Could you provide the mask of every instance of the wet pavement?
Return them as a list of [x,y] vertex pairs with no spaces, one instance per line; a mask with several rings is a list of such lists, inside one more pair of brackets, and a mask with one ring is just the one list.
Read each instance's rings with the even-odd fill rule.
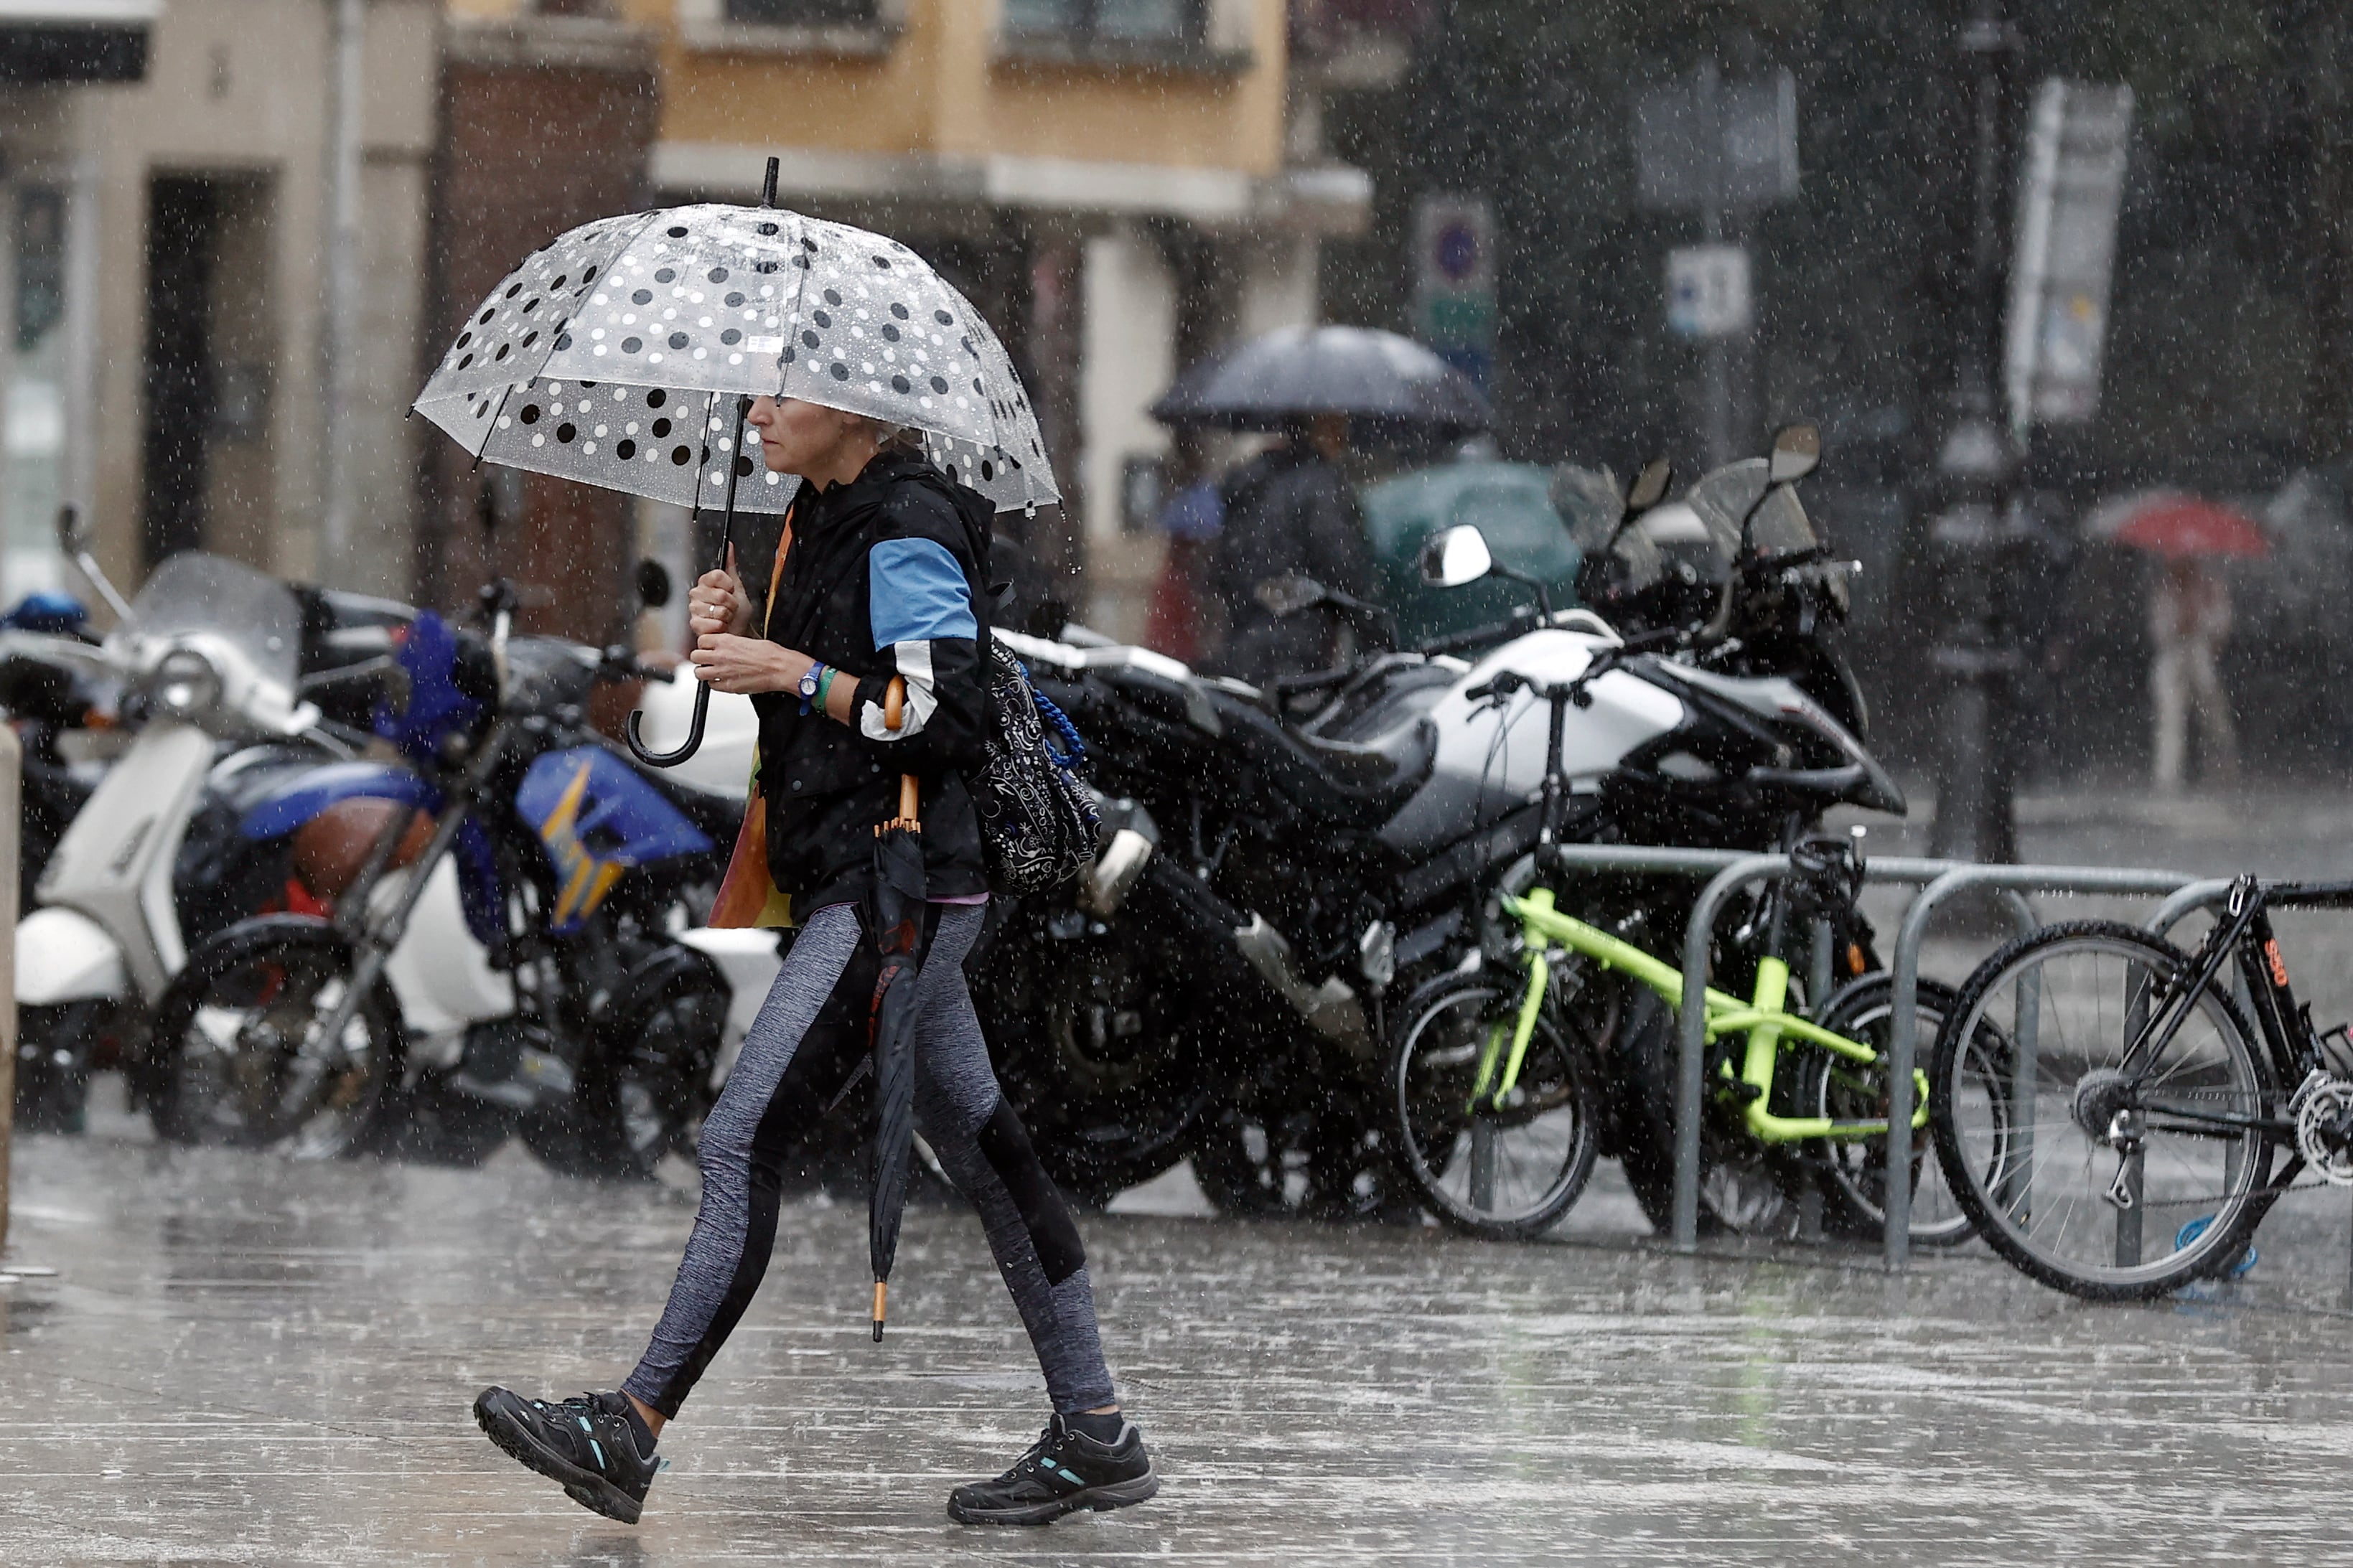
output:
[[2303,1194],[2263,1234],[2263,1258],[2247,1284],[2150,1308],[2091,1308],[2037,1288],[1984,1255],[1933,1258],[1898,1280],[1853,1253],[1674,1258],[1612,1226],[1633,1214],[1621,1191],[1602,1190],[1553,1244],[1502,1247],[1422,1229],[1231,1223],[1162,1214],[1096,1215],[1085,1222],[1113,1366],[1167,1476],[1157,1501],[1036,1531],[973,1532],[944,1521],[944,1490],[1018,1454],[1042,1416],[1042,1390],[974,1223],[946,1204],[911,1214],[886,1344],[867,1340],[861,1208],[805,1201],[787,1206],[767,1288],[663,1449],[672,1459],[638,1530],[596,1520],[488,1447],[468,1417],[472,1393],[492,1380],[556,1394],[611,1385],[642,1346],[691,1215],[684,1183],[615,1190],[554,1178],[512,1148],[476,1173],[166,1149],[100,1133],[23,1141],[13,1259],[59,1270],[0,1287],[0,1384],[15,1419],[0,1460],[0,1560],[6,1563],[607,1564],[1171,1561],[1208,1563],[1792,1563],[2341,1562],[2353,1518],[2345,1465],[2353,1433],[2353,1318],[2345,1313],[2346,1195]]
[[[691,1173],[619,1189],[557,1179],[512,1146],[480,1172],[162,1149],[121,1114],[83,1138],[20,1140],[11,1266],[58,1270],[0,1283],[0,1390],[14,1420],[0,1457],[0,1563],[664,1565],[743,1563],[2343,1563],[2353,1533],[2353,1313],[2347,1310],[2353,1199],[2339,1190],[2297,1193],[2273,1215],[2247,1280],[2145,1308],[2089,1307],[2036,1286],[1974,1246],[1891,1279],[1869,1254],[1820,1248],[1676,1258],[1655,1246],[1611,1167],[1549,1243],[1491,1247],[1424,1228],[1215,1221],[1182,1171],[1084,1220],[1113,1369],[1166,1475],[1158,1500],[1029,1532],[959,1530],[941,1511],[950,1485],[1002,1468],[1043,1421],[1042,1388],[974,1222],[941,1202],[910,1213],[885,1345],[867,1339],[862,1206],[790,1203],[765,1289],[663,1448],[671,1460],[637,1530],[592,1517],[489,1447],[470,1421],[470,1396],[491,1380],[555,1394],[613,1385],[643,1345],[691,1218]],[[2029,810],[2028,852],[2047,858],[2353,874],[2353,814],[2326,800],[2246,812],[2086,799]],[[2353,1007],[2353,915],[2299,926],[2288,944],[2325,1021]],[[1984,944],[1948,939],[1929,963],[1956,979]]]

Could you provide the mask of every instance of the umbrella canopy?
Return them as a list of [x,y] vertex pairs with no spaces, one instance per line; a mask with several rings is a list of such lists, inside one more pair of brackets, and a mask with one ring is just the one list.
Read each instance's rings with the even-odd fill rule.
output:
[[[872,1329],[875,1341],[881,1340],[886,1314],[887,1282],[895,1258],[907,1187],[913,1119],[914,1033],[926,912],[927,879],[923,863],[915,779],[902,775],[900,816],[878,827],[875,849],[873,929],[880,962],[871,1025],[876,1116],[870,1199],[870,1258],[874,1282]],[[891,686],[894,698],[901,689],[895,679]]]
[[2238,509],[2181,491],[2160,489],[2142,492],[2108,502],[2092,513],[2086,523],[2086,532],[2112,542],[2172,558],[2211,556],[2260,557],[2269,553],[2270,542],[2260,524]]
[[1487,429],[1493,412],[1475,385],[1423,345],[1394,333],[1355,326],[1291,327],[1257,337],[1183,373],[1150,410],[1155,418],[1171,425],[1198,425],[1234,430],[1273,430],[1303,417],[1327,414],[1430,434],[1457,435]]
[[730,468],[740,484],[735,508],[777,513],[787,507],[795,483],[763,468],[750,449],[735,452],[736,397],[767,395],[797,398],[918,429],[934,461],[1007,510],[1060,500],[1032,408],[1005,351],[971,304],[909,248],[881,235],[775,208],[705,204],[602,219],[569,231],[522,262],[476,309],[413,405],[479,458],[689,506],[728,503]]

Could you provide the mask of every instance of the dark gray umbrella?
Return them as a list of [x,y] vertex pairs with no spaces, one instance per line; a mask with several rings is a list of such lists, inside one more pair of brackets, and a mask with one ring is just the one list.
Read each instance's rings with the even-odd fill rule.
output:
[[1340,415],[1373,426],[1444,436],[1484,430],[1493,423],[1492,408],[1475,385],[1429,349],[1398,334],[1358,326],[1289,327],[1255,338],[1185,372],[1149,411],[1155,419],[1170,425],[1197,425],[1233,430],[1278,430],[1297,420],[1318,415]]

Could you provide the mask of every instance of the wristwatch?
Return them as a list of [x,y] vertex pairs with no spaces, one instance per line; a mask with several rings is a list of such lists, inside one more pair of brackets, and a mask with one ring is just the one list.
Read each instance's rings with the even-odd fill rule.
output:
[[799,713],[805,716],[811,712],[811,706],[818,694],[821,676],[827,668],[820,662],[813,662],[797,682],[797,691],[801,700]]

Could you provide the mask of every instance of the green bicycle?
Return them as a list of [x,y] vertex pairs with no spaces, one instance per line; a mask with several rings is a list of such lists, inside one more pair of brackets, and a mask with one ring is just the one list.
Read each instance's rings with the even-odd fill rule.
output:
[[[1681,970],[1610,931],[1559,910],[1554,889],[1537,884],[1499,900],[1517,931],[1523,973],[1453,973],[1424,985],[1402,1011],[1386,1079],[1398,1162],[1431,1212],[1454,1228],[1498,1239],[1532,1237],[1556,1224],[1581,1195],[1599,1152],[1614,1087],[1618,1141],[1646,1210],[1661,1221],[1666,1200],[1657,1152],[1672,1148],[1672,1016],[1683,993]],[[1874,1235],[1883,1221],[1886,1044],[1893,1005],[1888,976],[1869,970],[1863,942],[1850,936],[1838,957],[1849,977],[1811,1016],[1791,1009],[1792,971],[1783,949],[1793,914],[1825,913],[1852,931],[1858,879],[1849,847],[1816,838],[1798,847],[1805,875],[1767,887],[1748,931],[1760,931],[1749,998],[1705,991],[1708,1097],[1703,1131],[1702,1212],[1715,1231],[1788,1236],[1796,1233],[1807,1179],[1821,1193],[1826,1230]],[[1971,1222],[1916,1146],[1911,1236],[1915,1245],[1953,1245],[1972,1235]],[[1525,686],[1554,706],[1551,768],[1557,770],[1564,710],[1593,672],[1553,687],[1505,672],[1490,688],[1503,694]],[[1922,982],[1916,1016],[1923,1039],[1940,1025],[1953,1000],[1944,987]],[[1915,1129],[1930,1121],[1926,1075],[1915,1072]],[[1546,818],[1556,812],[1563,781],[1546,777]]]

